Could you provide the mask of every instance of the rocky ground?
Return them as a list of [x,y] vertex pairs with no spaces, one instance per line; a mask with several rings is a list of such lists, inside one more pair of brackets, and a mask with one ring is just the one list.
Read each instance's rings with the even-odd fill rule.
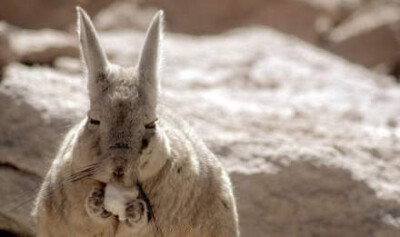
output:
[[75,5],[81,5],[92,15],[96,14],[95,20],[99,29],[106,30],[125,29],[129,28],[144,30],[152,15],[157,9],[162,9],[166,12],[168,29],[171,32],[199,35],[218,34],[240,26],[265,25],[300,38],[308,42],[332,52],[351,61],[368,67],[380,73],[394,75],[400,81],[400,0],[331,0],[327,1],[311,0],[174,0],[60,0],[55,3],[51,0],[27,0],[23,1],[3,0],[0,10],[0,19],[25,28],[37,29],[45,27],[68,30],[74,29]]
[[169,31],[198,35],[208,34],[216,34],[239,26],[260,25],[265,25],[300,38],[308,42],[339,55],[353,62],[358,63],[373,69],[381,73],[391,74],[400,79],[400,0],[331,0],[327,1],[313,0],[221,0],[218,1],[209,0],[126,0],[113,2],[110,7],[101,11],[96,18],[99,27],[105,30],[130,27],[141,29],[145,28],[150,14],[160,7],[166,11],[168,26]]
[[[400,88],[394,77],[379,75],[285,34],[266,27],[247,27],[212,36],[194,36],[172,33],[165,35],[165,64],[163,72],[163,101],[186,119],[220,158],[230,173],[237,197],[242,237],[275,236],[279,237],[292,236],[359,236],[390,237],[400,236],[400,100]],[[34,235],[34,223],[29,214],[33,198],[62,137],[72,124],[86,115],[87,99],[82,78],[76,38],[75,34],[50,30],[24,30],[3,23],[0,27],[0,65],[3,69],[0,84],[0,191],[0,230],[10,233]],[[102,32],[101,37],[111,61],[125,65],[134,65],[144,36],[140,21],[136,30],[122,28]],[[96,19],[100,28],[100,19],[106,19],[107,14],[103,11],[103,18]]]

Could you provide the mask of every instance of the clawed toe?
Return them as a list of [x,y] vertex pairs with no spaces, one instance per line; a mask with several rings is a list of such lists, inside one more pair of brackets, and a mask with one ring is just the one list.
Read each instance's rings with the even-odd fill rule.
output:
[[132,201],[128,203],[125,210],[126,214],[126,221],[127,225],[131,227],[147,223],[148,222],[147,211],[147,207],[146,203],[142,200],[138,199]]
[[112,214],[106,210],[104,208],[104,188],[94,187],[86,200],[85,205],[87,212],[90,216],[97,218],[107,218],[111,216]]

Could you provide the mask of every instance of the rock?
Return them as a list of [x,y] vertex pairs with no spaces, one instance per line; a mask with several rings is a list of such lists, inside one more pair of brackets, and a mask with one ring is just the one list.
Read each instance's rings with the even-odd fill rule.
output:
[[[355,11],[368,3],[368,0],[332,0],[328,1],[312,0],[264,0],[234,1],[228,0],[215,2],[211,0],[197,0],[188,2],[183,0],[171,0],[167,1],[159,0],[140,1],[134,0],[132,2],[144,7],[154,7],[164,9],[166,13],[168,25],[171,31],[195,34],[208,34],[219,33],[239,26],[252,25],[266,25],[287,33],[292,34],[302,39],[313,43],[318,44],[323,30],[331,31],[331,27],[338,25]],[[319,29],[318,26],[322,17],[328,21],[329,27],[326,29]]]
[[2,136],[0,142],[0,163],[10,164],[18,169],[34,174],[40,177],[44,176],[53,156],[55,155],[55,149],[58,144],[60,136],[65,132],[69,125],[84,114],[86,97],[85,96],[84,82],[79,77],[57,72],[50,68],[42,67],[29,67],[13,63],[6,68],[4,80],[1,82],[0,93],[0,108],[2,108],[0,129]]
[[400,31],[396,32],[395,26],[400,24],[400,5],[389,5],[367,7],[355,13],[340,25],[331,31],[327,37],[328,43],[323,47],[343,57],[366,66],[371,67],[384,63],[392,63],[400,61]]
[[3,68],[7,64],[14,59],[14,53],[11,48],[10,44],[9,31],[8,26],[5,22],[0,22],[0,80],[1,80]]
[[26,0],[22,1],[8,0],[4,0],[1,2],[0,15],[0,19],[4,20],[12,24],[26,28],[38,29],[39,28],[47,27],[59,29],[64,29],[72,24],[76,21],[76,14],[75,7],[79,5],[91,14],[94,14],[104,7],[114,1],[112,0],[84,0],[86,1],[76,0],[72,1],[68,0],[59,0],[56,2],[52,0]]
[[393,219],[399,216],[393,213],[400,210],[397,202],[393,201],[388,201],[377,199],[376,194],[370,187],[363,182],[354,179],[350,173],[338,168],[316,165],[311,162],[300,161],[292,163],[278,172],[269,174],[264,172],[250,174],[232,173],[232,178],[237,187],[237,198],[244,204],[239,206],[242,231],[243,236],[298,236],[302,237],[313,236],[325,236],[329,237],[340,236],[350,237],[355,236],[397,236],[399,232],[398,220]]
[[[400,154],[400,131],[397,125],[400,121],[400,88],[388,77],[373,73],[309,45],[266,28],[250,28],[237,30],[216,36],[195,37],[170,34],[165,35],[165,59],[162,100],[189,121],[208,145],[220,158],[230,173],[237,198],[242,236],[400,236],[400,183],[400,164],[397,158]],[[86,115],[87,101],[79,74],[58,72],[53,69],[38,66],[28,67],[12,63],[7,68],[4,80],[0,83],[0,108],[6,112],[0,113],[0,133],[5,135],[0,142],[0,162],[14,168],[12,172],[23,172],[42,177],[57,145],[69,124]],[[102,35],[102,41],[108,53],[113,56],[113,61],[134,66],[144,35],[127,30],[109,32]],[[25,229],[18,229],[22,225],[17,218],[8,218],[6,223],[15,224],[14,232],[26,233]],[[10,212],[0,208],[0,216],[9,216]],[[5,203],[4,198],[0,196],[0,203]]]
[[379,66],[380,70],[387,74],[397,75],[397,66],[400,62],[399,51],[399,34],[391,25],[399,25],[400,5],[398,0],[332,0],[328,1],[312,0],[267,0],[233,1],[227,0],[221,1],[199,0],[188,1],[182,0],[150,0],[146,1],[132,0],[116,2],[96,16],[96,24],[103,30],[122,29],[130,28],[144,30],[155,9],[160,8],[166,12],[167,27],[169,31],[199,35],[206,34],[217,34],[239,26],[256,25],[267,25],[283,32],[288,33],[335,53],[349,60],[371,68]]
[[[232,1],[228,0],[221,1],[203,0],[194,0],[190,1],[180,0],[172,0],[166,1],[154,0],[142,1],[132,0],[130,5],[135,5],[135,8],[145,9],[150,8],[162,9],[165,11],[167,24],[169,31],[199,35],[202,34],[216,34],[240,26],[247,25],[260,24],[267,25],[288,33],[296,35],[301,38],[313,42],[318,38],[316,30],[313,26],[318,16],[318,10],[306,2],[297,0],[267,0]],[[114,13],[114,19],[122,18],[119,10],[118,13]],[[134,22],[133,16],[125,13],[123,18],[129,18]],[[127,20],[121,20],[122,24]]]
[[[38,190],[41,182],[41,178],[31,173],[19,170],[12,166],[2,162],[0,166],[0,181],[2,184],[0,188],[2,195],[0,202],[0,230],[17,234],[22,233],[26,236],[35,236],[35,230],[34,219],[31,217],[30,212],[32,206],[31,204],[34,199],[36,191]],[[2,232],[0,233],[4,234],[6,233]]]
[[102,10],[98,13],[94,19],[96,29],[101,30],[131,29],[133,29],[145,31],[154,14],[156,13],[157,9],[149,7],[150,8],[142,8],[137,4],[137,0],[133,0],[129,1],[116,1],[106,8]]
[[0,158],[0,180],[2,184],[0,190],[3,194],[0,198],[0,229],[14,233],[34,236],[35,230],[34,222],[30,214],[35,196],[38,191],[39,186],[50,165],[60,141],[60,137],[77,118],[81,117],[84,112],[86,98],[82,80],[78,76],[73,77],[67,74],[63,74],[46,67],[29,67],[13,63],[6,67],[4,78],[0,85],[0,106],[2,113],[0,113]]
[[79,57],[78,39],[70,34],[59,31],[48,29],[36,30],[38,31],[30,30],[24,30],[20,29],[15,31],[10,35],[11,45],[16,55],[18,61],[31,65],[34,64],[52,64],[57,57],[65,56],[74,57]]
[[[340,24],[340,23],[359,9],[362,8],[369,3],[369,0],[332,0],[328,1],[312,0],[303,0],[301,1],[306,2],[312,6],[317,9],[330,18],[330,22],[331,20],[334,25]],[[398,0],[393,0],[396,1]]]
[[54,64],[53,63],[54,68],[60,71],[74,74],[83,72],[82,67],[82,61],[79,59],[70,57],[66,57],[62,56],[64,57],[59,57],[55,59]]

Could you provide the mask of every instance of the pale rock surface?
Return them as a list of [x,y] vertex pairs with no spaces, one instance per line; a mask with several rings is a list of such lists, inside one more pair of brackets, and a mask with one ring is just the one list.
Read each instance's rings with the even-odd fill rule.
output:
[[145,31],[154,14],[157,12],[157,8],[147,7],[142,8],[137,4],[139,0],[120,0],[114,2],[109,6],[100,11],[94,18],[94,24],[96,25],[96,29],[101,30],[131,29],[141,30]]
[[[233,31],[219,36],[195,37],[167,34],[165,38],[165,59],[162,101],[173,108],[191,123],[210,148],[218,155],[229,172],[233,182],[237,199],[242,237],[269,236],[360,236],[389,237],[400,236],[400,160],[400,115],[400,88],[388,77],[377,75],[297,40],[265,28],[252,28]],[[0,135],[0,160],[9,171],[22,177],[33,175],[38,179],[19,183],[26,190],[36,189],[39,178],[43,176],[61,138],[71,123],[85,116],[87,108],[87,100],[79,74],[59,72],[45,67],[28,67],[12,63],[6,69],[6,75],[0,85]],[[135,63],[144,35],[130,30],[109,32],[102,35],[102,40],[108,53],[116,62],[131,66]],[[13,216],[7,207],[10,202],[2,196],[0,200],[0,215],[3,219],[0,228],[20,233],[32,233],[32,224]],[[14,184],[7,181],[8,173],[0,172],[5,188]],[[3,191],[18,201],[18,196],[11,192]]]
[[61,73],[46,67],[27,67],[19,64],[13,63],[6,68],[5,75],[0,87],[0,109],[1,107],[0,119],[1,123],[0,128],[1,139],[0,154],[0,163],[8,163],[13,165],[20,170],[43,177],[51,163],[50,163],[60,139],[73,122],[84,115],[87,108],[85,89],[85,84],[79,77]]
[[142,29],[146,27],[146,23],[156,9],[161,8],[166,12],[166,24],[168,31],[173,32],[199,35],[206,34],[217,34],[239,26],[258,25],[266,25],[283,32],[288,33],[335,53],[345,58],[368,67],[373,68],[377,66],[384,67],[381,71],[387,74],[400,75],[397,71],[400,66],[400,23],[398,19],[400,15],[400,0],[331,0],[327,1],[315,0],[242,0],[238,1],[226,0],[194,0],[190,1],[182,0],[150,0],[144,1],[134,0],[116,1],[96,16],[96,23],[102,30],[108,30],[126,28]]
[[28,64],[53,64],[56,58],[61,56],[78,57],[79,55],[78,41],[76,37],[64,32],[50,29],[42,29],[40,30],[18,30],[11,32],[10,37],[11,47],[16,55],[18,61]]
[[10,30],[8,26],[9,25],[4,22],[0,21],[0,79],[1,81],[2,73],[2,68],[14,59],[14,53],[12,49],[11,49],[9,33]]
[[74,74],[81,73],[83,73],[82,61],[76,58],[70,57],[62,56],[55,59],[53,65],[55,69],[60,71],[63,72]]

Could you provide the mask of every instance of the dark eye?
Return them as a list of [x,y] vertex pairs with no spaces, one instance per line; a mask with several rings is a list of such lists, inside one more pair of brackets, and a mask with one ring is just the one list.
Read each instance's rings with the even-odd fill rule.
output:
[[145,128],[148,129],[154,129],[156,127],[156,123],[157,119],[145,125]]
[[99,120],[91,119],[90,117],[90,122],[89,120],[90,124],[96,125],[100,125],[100,121]]

